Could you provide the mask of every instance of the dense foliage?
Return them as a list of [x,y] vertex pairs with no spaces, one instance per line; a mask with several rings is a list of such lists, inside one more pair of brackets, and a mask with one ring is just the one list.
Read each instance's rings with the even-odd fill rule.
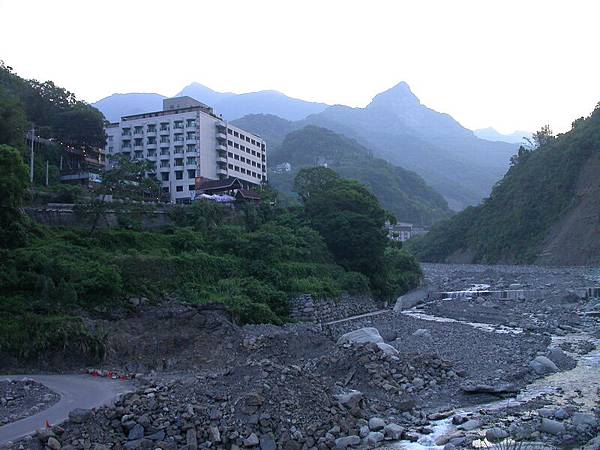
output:
[[284,192],[291,192],[294,177],[303,168],[325,165],[343,177],[356,180],[367,185],[385,208],[389,210],[400,220],[419,224],[428,225],[438,220],[449,217],[451,213],[444,198],[432,189],[415,173],[393,165],[382,159],[373,157],[370,151],[355,141],[323,128],[308,126],[300,130],[291,132],[277,149],[270,153],[269,162],[271,169],[280,163],[289,162],[292,167],[292,172],[270,173],[270,181],[273,186]]
[[[305,214],[311,224],[322,236],[338,264],[349,270],[361,273],[368,277],[372,289],[380,296],[388,298],[415,285],[420,274],[418,266],[412,259],[397,249],[387,249],[389,244],[384,226],[387,215],[373,194],[363,185],[355,181],[340,178],[333,170],[321,167],[307,169],[302,169],[298,174],[295,181],[295,189],[302,199],[305,207]],[[415,278],[394,279],[396,273],[409,274]]]
[[[385,214],[369,191],[357,183],[339,179],[335,174],[331,200],[315,189],[305,208],[285,209],[274,208],[266,201],[259,205],[247,205],[235,210],[219,205],[202,202],[174,207],[170,212],[173,225],[158,231],[144,231],[140,229],[97,229],[91,234],[89,228],[55,229],[34,226],[24,246],[0,251],[0,350],[23,358],[36,356],[40,350],[62,349],[71,342],[101,356],[101,342],[87,333],[79,315],[110,316],[112,311],[128,307],[127,298],[144,296],[152,300],[174,298],[193,303],[223,303],[235,319],[242,323],[281,323],[288,318],[288,300],[297,294],[308,293],[320,297],[337,297],[343,291],[367,295],[373,290],[377,295],[389,297],[414,286],[420,278],[420,271],[413,259],[396,249],[386,249],[386,240],[381,228]],[[27,326],[42,326],[44,331],[31,341],[26,340]],[[336,229],[343,245],[336,244]]]
[[[77,99],[74,94],[56,85],[50,81],[40,82],[36,80],[26,80],[13,73],[12,69],[0,61],[0,113],[9,105],[17,104],[19,109],[23,111],[28,121],[38,128],[37,135],[54,139],[66,145],[81,147],[105,147],[105,134],[103,128],[103,116],[98,110]],[[6,127],[14,133],[23,133],[21,122],[18,126],[12,125]]]
[[534,135],[534,146],[528,149],[523,147],[512,160],[512,165],[505,177],[495,186],[490,197],[477,207],[467,209],[450,220],[436,225],[428,235],[411,243],[411,250],[421,259],[427,261],[442,261],[455,252],[469,252],[475,261],[528,263],[534,260],[545,237],[550,229],[576,201],[575,190],[579,175],[585,163],[592,154],[600,149],[600,107],[596,107],[595,111],[586,119],[577,119],[568,133],[553,137],[547,127]]

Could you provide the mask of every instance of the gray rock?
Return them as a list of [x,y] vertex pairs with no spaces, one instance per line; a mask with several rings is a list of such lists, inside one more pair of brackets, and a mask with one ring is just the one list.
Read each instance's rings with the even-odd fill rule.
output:
[[384,439],[384,434],[380,432],[376,431],[372,431],[366,436],[366,441],[368,445],[373,446]]
[[567,370],[572,368],[576,366],[576,361],[571,357],[565,353],[562,349],[556,347],[549,349],[547,356],[560,370]]
[[550,419],[542,418],[539,430],[544,433],[555,435],[561,434],[565,432],[565,426],[560,422]]
[[594,426],[597,424],[597,420],[594,415],[585,413],[578,412],[573,414],[572,420],[574,425],[579,426],[581,425],[586,426]]
[[165,437],[165,432],[164,430],[160,430],[156,432],[147,436],[148,439],[155,441],[162,441]]
[[413,334],[412,332],[412,336],[424,339],[431,339],[432,337],[431,333],[428,329],[424,329],[420,328],[422,329],[417,329]]
[[395,305],[393,309],[394,312],[399,312],[405,309],[411,308],[417,304],[428,298],[431,288],[427,287],[425,288],[416,289],[405,294],[397,298]]
[[92,413],[90,409],[86,409],[77,408],[75,409],[69,413],[69,418],[72,422],[76,423],[81,424],[85,422],[90,418]]
[[345,393],[335,395],[334,398],[338,401],[344,406],[350,409],[354,408],[354,407],[358,406],[363,398],[363,394],[359,391],[353,389],[351,392]]
[[359,445],[361,441],[359,437],[360,436],[358,436],[354,435],[350,436],[341,437],[335,440],[335,445],[336,447],[341,449],[349,447],[351,447]]
[[344,334],[338,339],[337,344],[341,345],[351,343],[383,343],[383,339],[376,328],[370,327],[366,327]]
[[271,435],[262,435],[260,439],[260,449],[263,450],[277,450],[277,447],[275,441]]
[[198,444],[196,430],[193,428],[191,428],[187,430],[186,435],[186,441],[188,448],[188,450],[197,450],[198,448]]
[[386,343],[381,342],[376,344],[380,350],[382,350],[386,355],[393,356],[397,356],[399,353],[397,349],[390,345]]
[[210,426],[208,430],[208,438],[211,442],[216,443],[222,442],[221,441],[221,436],[218,427],[214,426]]
[[260,442],[258,437],[255,433],[251,433],[243,442],[244,447],[251,447],[258,446]]
[[538,375],[544,375],[554,373],[559,371],[559,369],[553,361],[544,356],[538,356],[530,362],[529,365]]
[[385,425],[383,432],[384,431],[385,436],[393,440],[397,440],[401,438],[404,431],[404,428],[396,424],[392,423]]
[[143,426],[139,424],[135,424],[131,429],[128,434],[128,440],[132,441],[135,440],[142,439],[144,436],[144,428]]
[[487,430],[486,431],[485,435],[487,440],[491,442],[494,442],[502,440],[508,437],[509,433],[505,430],[500,428],[495,427]]
[[474,430],[478,428],[482,425],[480,421],[475,419],[471,419],[463,423],[459,428],[464,430],[466,431],[470,431]]
[[384,429],[385,425],[386,425],[384,420],[378,417],[373,417],[369,419],[368,425],[370,430],[373,431],[378,431]]
[[126,450],[136,450],[140,448],[141,448],[142,440],[143,439],[137,439],[139,440],[128,441],[123,444],[123,448]]
[[556,419],[563,420],[567,419],[572,416],[571,415],[571,414],[567,409],[563,408],[559,408],[555,413],[554,416]]
[[50,437],[47,442],[47,447],[51,449],[52,450],[57,450],[61,449],[61,445],[59,441],[54,437]]

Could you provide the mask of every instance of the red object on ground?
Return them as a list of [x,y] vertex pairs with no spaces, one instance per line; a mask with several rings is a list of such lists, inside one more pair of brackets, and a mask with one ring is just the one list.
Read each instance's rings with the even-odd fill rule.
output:
[[48,420],[45,420],[45,428],[51,428],[50,424],[49,424]]

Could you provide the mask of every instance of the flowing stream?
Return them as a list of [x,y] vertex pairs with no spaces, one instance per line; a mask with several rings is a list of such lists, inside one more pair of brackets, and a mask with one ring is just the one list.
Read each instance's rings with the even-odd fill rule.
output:
[[[471,414],[476,416],[478,411],[483,410],[490,411],[502,409],[511,406],[518,406],[541,396],[545,396],[550,404],[557,407],[567,403],[576,405],[583,411],[589,411],[595,406],[600,388],[600,340],[584,333],[561,336],[553,336],[551,346],[556,347],[563,343],[592,342],[597,348],[584,355],[568,353],[577,360],[577,366],[571,370],[556,373],[539,379],[528,385],[515,397],[455,410],[455,414]],[[435,445],[438,439],[457,430],[451,418],[433,421],[429,427],[434,431],[428,435],[422,435],[417,442],[400,441],[385,447],[401,450],[442,450],[443,446]],[[423,313],[414,308],[401,312],[408,316],[428,321],[461,323],[488,332],[521,334],[523,329],[472,322],[462,321],[444,317],[440,317]],[[482,438],[480,445],[484,448],[488,448],[489,443]]]

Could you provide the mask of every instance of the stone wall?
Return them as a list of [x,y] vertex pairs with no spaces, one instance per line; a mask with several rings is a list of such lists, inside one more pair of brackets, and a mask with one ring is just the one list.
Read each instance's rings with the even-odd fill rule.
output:
[[342,294],[338,299],[322,299],[314,298],[310,295],[302,295],[292,300],[290,311],[290,317],[294,320],[304,322],[325,323],[379,310],[385,307],[384,303],[377,302],[371,298],[366,296],[351,296],[347,294]]

